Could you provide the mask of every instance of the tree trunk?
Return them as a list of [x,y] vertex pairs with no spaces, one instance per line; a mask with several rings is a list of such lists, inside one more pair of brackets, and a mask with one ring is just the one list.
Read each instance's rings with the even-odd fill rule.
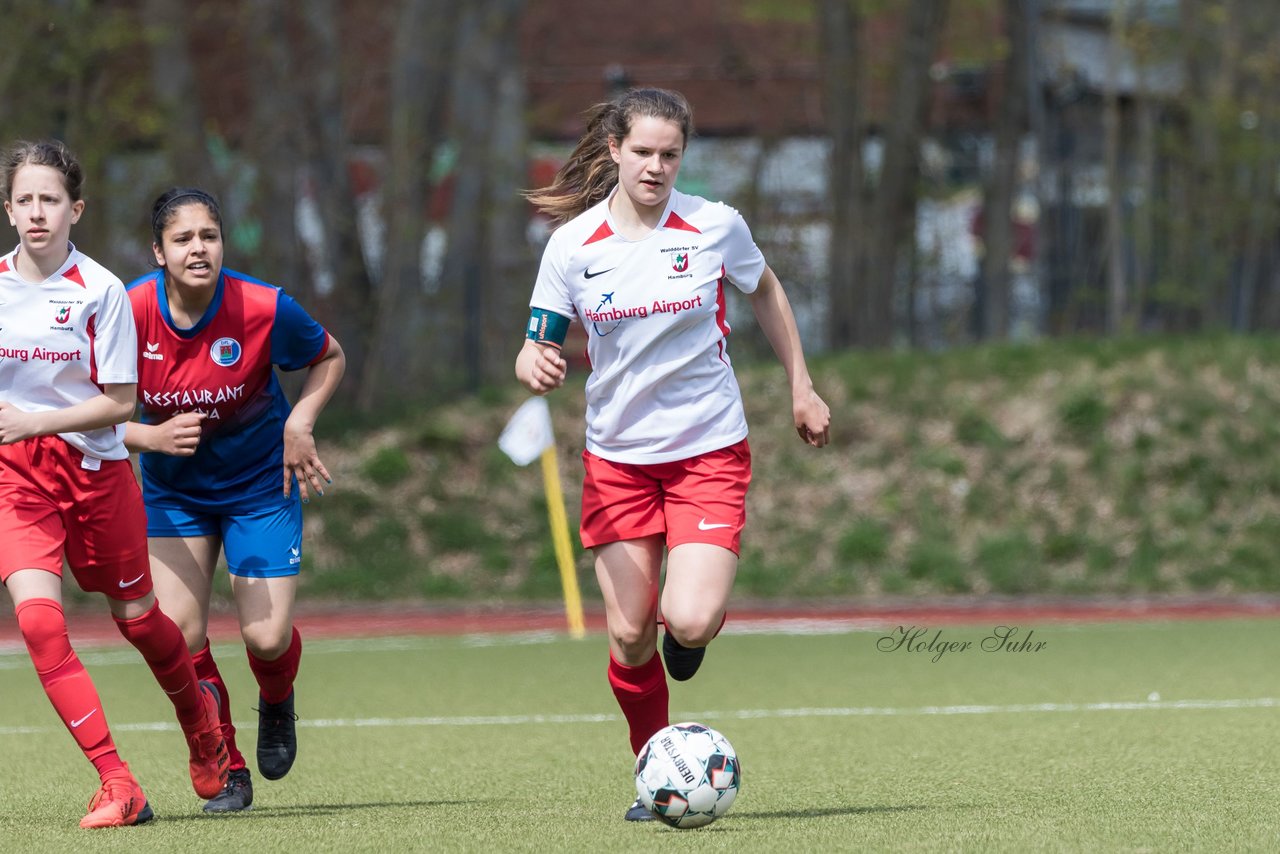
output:
[[1029,35],[1026,4],[1020,0],[1004,0],[1004,13],[1009,50],[1004,62],[1004,90],[996,120],[994,161],[983,204],[983,255],[980,275],[983,281],[980,335],[984,338],[1005,339],[1009,334],[1010,268],[1014,246],[1011,212],[1018,179],[1020,143],[1027,119],[1027,42]]
[[452,101],[454,137],[459,153],[454,175],[454,188],[448,226],[448,246],[443,267],[439,317],[451,323],[455,334],[441,336],[442,349],[449,357],[446,364],[461,369],[460,387],[474,391],[482,383],[486,331],[485,306],[492,283],[487,275],[490,240],[492,178],[490,164],[498,104],[499,58],[509,55],[502,47],[517,19],[522,0],[484,0],[466,5],[460,19]]
[[398,16],[390,61],[391,88],[387,169],[383,184],[383,220],[386,225],[386,242],[369,353],[357,392],[359,408],[366,411],[396,400],[405,383],[420,388],[430,380],[429,338],[420,334],[424,314],[421,258],[431,165],[444,135],[444,120],[457,4],[446,0],[404,0]]
[[493,139],[490,151],[490,242],[488,280],[495,310],[484,312],[488,325],[482,343],[483,376],[487,382],[508,382],[515,358],[524,341],[523,328],[512,324],[527,318],[528,303],[538,261],[527,236],[531,208],[519,192],[528,186],[528,140],[525,120],[526,102],[520,40],[520,19],[525,0],[506,0],[506,11],[494,45],[498,53]]
[[[313,278],[332,281],[332,292],[328,295],[329,311],[328,326],[345,350],[348,375],[362,378],[372,330],[373,292],[371,278],[365,263],[359,231],[356,204],[348,171],[349,149],[342,95],[342,46],[338,0],[312,0],[303,16],[306,66],[310,70],[305,95],[306,126],[304,135],[308,183],[317,208],[323,236],[324,257],[311,259]],[[338,394],[349,398],[355,389],[345,383]]]
[[897,70],[885,141],[885,151],[874,204],[875,212],[869,230],[873,236],[866,252],[866,271],[855,323],[856,342],[859,346],[880,348],[892,345],[894,334],[894,296],[902,250],[912,236],[909,231],[916,199],[915,177],[923,126],[931,87],[929,74],[948,7],[946,0],[910,0],[906,15],[906,31]]
[[1123,4],[1117,4],[1112,10],[1110,23],[1103,117],[1104,133],[1104,156],[1107,190],[1106,219],[1106,272],[1107,290],[1106,331],[1111,334],[1120,333],[1126,316],[1125,247],[1123,215],[1124,181],[1121,171],[1121,117],[1118,79],[1126,27]]
[[192,53],[188,29],[192,13],[184,5],[165,0],[144,0],[142,11],[145,20],[152,29],[152,36],[149,40],[152,87],[165,122],[162,136],[174,183],[200,187],[222,196],[220,183],[208,152],[205,123],[198,94],[201,90],[191,59]]
[[859,47],[861,20],[855,5],[848,0],[820,0],[817,18],[821,54],[824,100],[830,147],[830,225],[828,274],[829,306],[827,335],[830,348],[837,349],[853,346],[857,341],[855,329],[859,311],[859,289],[865,285],[863,272],[858,263],[866,257],[861,246],[866,238],[864,171],[862,155],[863,117],[863,84],[866,72],[866,62]]
[[247,56],[257,85],[252,89],[251,128],[247,141],[247,154],[257,166],[252,205],[253,216],[261,226],[261,238],[257,249],[254,275],[284,287],[305,305],[310,305],[314,294],[310,278],[302,273],[301,246],[296,218],[300,175],[296,165],[301,144],[297,131],[303,120],[293,79],[294,64],[290,41],[281,35],[288,32],[288,4],[283,0],[248,0],[246,10],[252,47]]

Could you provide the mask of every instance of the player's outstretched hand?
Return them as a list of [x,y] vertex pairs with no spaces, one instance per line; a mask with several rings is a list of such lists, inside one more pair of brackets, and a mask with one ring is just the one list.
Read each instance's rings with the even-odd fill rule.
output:
[[32,413],[27,412],[8,402],[0,400],[0,445],[11,444],[36,435],[36,431],[31,418]]
[[820,448],[829,443],[830,410],[828,406],[814,390],[809,389],[793,398],[793,416],[798,435],[809,445]]
[[167,455],[185,457],[194,455],[201,439],[202,424],[206,416],[201,412],[184,412],[176,415],[161,424],[155,425],[152,432],[153,450]]
[[308,503],[312,489],[319,496],[323,496],[325,486],[330,485],[333,481],[319,457],[313,435],[310,430],[293,426],[286,422],[284,437],[283,493],[286,498],[290,496],[292,484],[295,478],[298,484],[299,494],[303,503]]

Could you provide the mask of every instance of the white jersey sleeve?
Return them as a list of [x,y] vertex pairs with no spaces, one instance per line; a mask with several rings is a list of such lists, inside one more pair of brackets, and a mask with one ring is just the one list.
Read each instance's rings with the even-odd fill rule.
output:
[[737,211],[726,205],[721,204],[725,211],[725,231],[722,254],[725,260],[725,272],[730,281],[742,292],[749,294],[756,290],[766,265],[763,255],[756,244],[744,219]]
[[530,301],[530,307],[549,311],[571,319],[577,319],[577,312],[569,291],[566,278],[566,260],[565,233],[558,229],[552,236],[543,254],[532,297]]
[[135,323],[130,300],[120,279],[113,277],[103,287],[95,320],[95,331],[93,345],[97,384],[132,384],[138,381],[138,350]]

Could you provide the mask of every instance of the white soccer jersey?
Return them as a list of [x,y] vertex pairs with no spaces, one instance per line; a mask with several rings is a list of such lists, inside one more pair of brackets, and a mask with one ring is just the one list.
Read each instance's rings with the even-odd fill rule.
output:
[[545,250],[530,306],[577,319],[586,328],[591,372],[586,384],[586,448],[600,457],[620,463],[648,464],[684,459],[734,444],[748,435],[740,392],[725,345],[728,332],[724,286],[727,281],[746,294],[755,291],[766,265],[741,215],[726,205],[673,190],[658,228],[640,240],[629,240],[616,233],[606,199],[556,230]]
[[[47,411],[65,408],[98,396],[102,385],[137,382],[137,351],[135,327],[129,301],[121,280],[72,246],[68,259],[55,274],[40,284],[27,282],[16,271],[16,249],[0,259],[0,398],[26,411]],[[100,459],[125,459],[129,456],[123,442],[124,426],[119,425],[80,433],[65,433],[60,436],[87,456]]]

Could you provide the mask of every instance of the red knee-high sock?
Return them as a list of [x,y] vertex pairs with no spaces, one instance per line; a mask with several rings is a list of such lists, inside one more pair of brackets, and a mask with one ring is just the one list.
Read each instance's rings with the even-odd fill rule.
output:
[[85,755],[94,765],[102,779],[127,773],[114,745],[95,685],[70,645],[64,611],[56,600],[38,598],[24,601],[15,608],[18,624],[41,683],[54,708]]
[[607,677],[629,726],[631,747],[637,755],[652,735],[669,724],[669,692],[664,669],[657,651],[645,665],[629,666],[621,664],[611,654]]
[[173,704],[183,731],[188,734],[204,723],[204,703],[190,654],[182,634],[174,622],[160,610],[157,603],[140,617],[127,620],[115,619],[118,630],[142,655],[157,681]]
[[272,660],[263,660],[246,649],[251,670],[259,686],[262,699],[268,703],[278,703],[287,699],[292,692],[299,666],[302,647],[301,637],[296,627],[293,627],[290,646],[281,656]]
[[247,766],[235,743],[235,728],[232,722],[228,690],[210,650],[209,642],[207,637],[204,646],[192,656],[195,671],[199,681],[209,683],[217,689],[220,700],[219,712],[220,726],[230,759],[229,770],[236,770]]

